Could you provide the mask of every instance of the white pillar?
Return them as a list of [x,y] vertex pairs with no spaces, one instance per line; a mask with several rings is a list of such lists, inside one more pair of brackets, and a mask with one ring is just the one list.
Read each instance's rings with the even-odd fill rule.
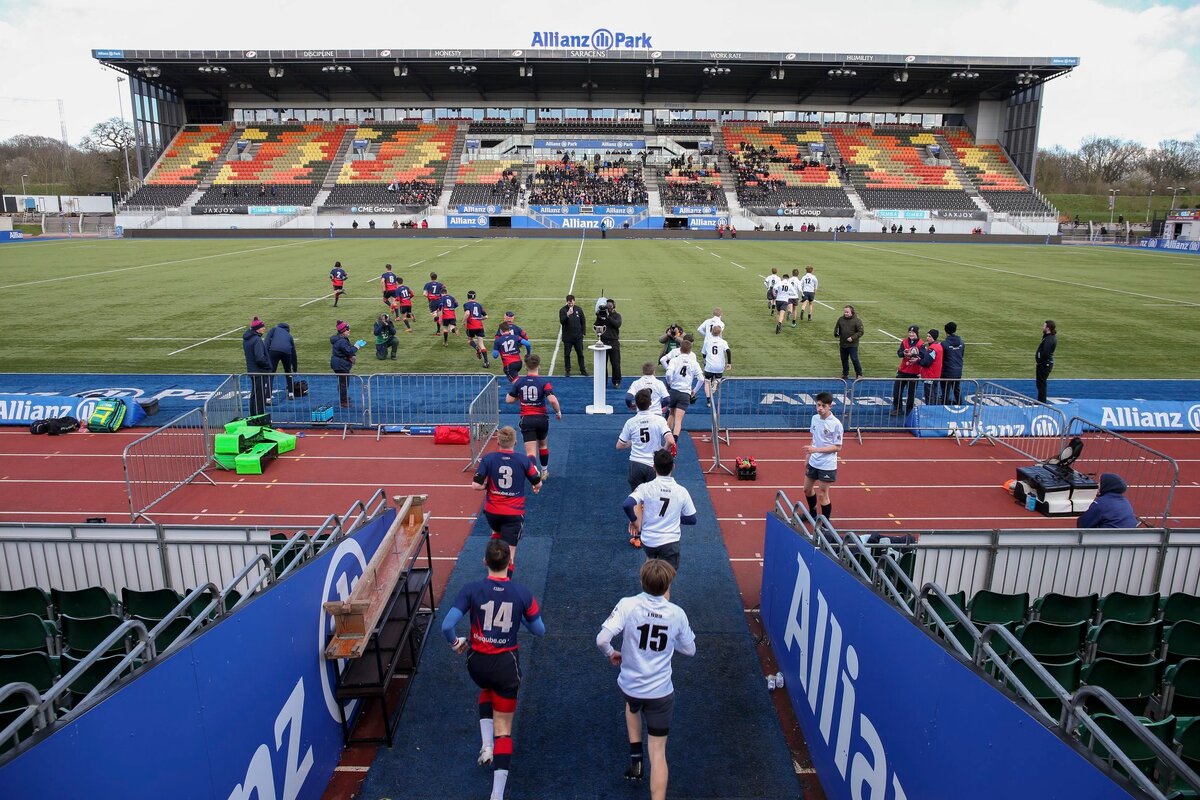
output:
[[606,404],[606,352],[612,348],[599,342],[589,346],[593,353],[593,403],[586,407],[586,413],[592,415],[613,413],[613,406]]

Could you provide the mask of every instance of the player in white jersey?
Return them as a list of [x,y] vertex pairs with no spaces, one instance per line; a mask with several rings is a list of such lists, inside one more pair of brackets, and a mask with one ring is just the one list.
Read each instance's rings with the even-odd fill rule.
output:
[[776,335],[780,333],[785,316],[791,307],[792,300],[790,279],[786,272],[781,276],[776,275],[776,268],[772,268],[772,277],[777,278],[774,303],[777,323],[775,330]]
[[772,266],[770,275],[764,277],[764,283],[767,293],[767,302],[770,314],[774,315],[777,307],[776,302],[778,298],[778,292],[779,286],[783,279],[778,274],[778,268]]
[[[696,653],[695,635],[682,608],[670,602],[670,586],[677,572],[667,563],[660,560],[651,560],[644,563],[639,573],[643,593],[621,599],[601,627],[595,642],[612,665],[620,667],[618,685],[625,700],[625,716],[630,747],[630,765],[624,774],[627,779],[640,780],[644,774],[644,763],[642,722],[644,718],[649,741],[651,800],[665,800],[668,782],[666,748],[675,700],[672,679],[672,658],[675,652],[689,656]],[[614,649],[611,642],[618,635],[622,637],[622,650]]]
[[705,349],[707,352],[707,340],[710,338],[712,329],[716,326],[726,329],[726,325],[723,319],[723,313],[720,307],[713,308],[713,316],[701,323],[697,330],[702,336],[706,345]]
[[818,286],[818,280],[813,271],[813,267],[810,265],[805,267],[805,274],[799,278],[799,289],[802,302],[800,310],[802,315],[807,307],[807,319],[811,320],[814,301]]
[[727,369],[732,369],[731,351],[727,342],[723,337],[723,329],[719,324],[711,328],[711,336],[706,338],[704,346],[704,369],[706,405],[711,405],[711,395]]
[[696,509],[688,491],[671,477],[675,459],[668,450],[658,450],[653,456],[656,479],[635,488],[624,502],[623,509],[630,522],[629,529],[632,545],[645,547],[647,559],[658,558],[669,562],[675,569],[679,569],[681,525],[696,525],[697,517]]
[[800,281],[798,269],[793,269],[792,274],[786,278],[788,293],[789,304],[788,309],[788,314],[791,320],[791,326],[795,329],[797,320],[796,311],[800,296]]
[[625,399],[627,407],[632,411],[637,411],[635,401],[637,393],[643,389],[649,389],[652,395],[651,408],[661,409],[661,414],[665,416],[667,412],[669,401],[669,393],[664,383],[654,375],[655,367],[654,362],[644,362],[642,369],[642,376],[634,381],[627,392]]
[[675,440],[657,405],[653,403],[651,389],[641,389],[636,396],[637,414],[626,421],[616,443],[616,449],[630,448],[628,479],[631,490],[655,479],[654,453],[665,447],[675,453]]
[[702,370],[692,350],[692,342],[685,340],[675,353],[664,357],[664,365],[666,369],[665,382],[669,391],[669,410],[668,423],[677,440],[680,435],[684,417],[703,378]]
[[843,445],[843,425],[832,413],[833,396],[826,391],[815,396],[817,413],[812,416],[810,427],[813,444],[804,446],[804,450],[808,455],[805,477],[804,491],[810,512],[815,518],[817,514],[817,501],[821,504],[820,513],[829,520],[832,509],[829,493],[831,485],[837,481],[837,455]]

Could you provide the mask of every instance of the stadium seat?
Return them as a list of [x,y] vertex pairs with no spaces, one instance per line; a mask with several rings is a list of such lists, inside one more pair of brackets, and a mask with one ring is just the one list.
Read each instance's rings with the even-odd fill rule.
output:
[[24,614],[13,617],[0,618],[0,654],[19,654],[31,652],[42,652],[52,656],[57,654],[57,647],[53,624],[34,614]]
[[140,617],[158,620],[166,617],[180,605],[183,599],[178,592],[168,588],[146,591],[142,591],[123,588],[121,594],[124,610],[131,617]]
[[[161,653],[175,641],[193,621],[191,617],[181,616],[174,619],[169,623],[155,637],[155,648],[157,653]],[[136,616],[130,618],[143,622],[149,633],[163,620]]]
[[[934,595],[929,595],[928,601],[934,612],[940,619],[948,624],[956,622],[957,618],[945,603],[938,597]],[[961,611],[966,612],[966,595],[965,591],[960,591],[953,594],[948,595],[951,602]]]
[[[1200,774],[1200,717],[1192,717],[1185,720],[1179,720],[1175,731],[1174,744],[1177,752],[1185,763]],[[1189,793],[1172,796],[1187,797],[1196,797],[1195,793]],[[1181,782],[1174,788],[1178,789],[1184,786]]]
[[1164,674],[1161,701],[1161,715],[1174,714],[1178,716],[1191,716],[1200,715],[1200,658],[1190,658],[1168,667]]
[[[61,619],[64,655],[70,652],[78,656],[89,653],[95,649],[124,622],[124,618],[110,614],[103,616],[80,618],[64,615]],[[111,645],[106,652],[125,650],[128,642],[128,636],[123,640],[119,640]]]
[[1114,591],[1101,598],[1099,605],[1099,621],[1114,620],[1127,622],[1142,623],[1149,622],[1157,617],[1160,595],[1156,592],[1151,594],[1137,595]]
[[[103,680],[115,669],[124,657],[124,654],[114,654],[99,658],[84,671],[82,675],[75,679],[70,686],[67,693],[73,706],[79,703]],[[61,666],[62,674],[66,675],[85,659],[83,655],[64,653]],[[130,667],[122,674],[128,674]]]
[[[1114,715],[1100,713],[1090,715],[1097,725],[1130,760],[1144,773],[1151,776],[1157,763],[1157,757],[1147,744],[1135,735],[1124,722]],[[1176,726],[1176,718],[1171,716],[1156,722],[1144,717],[1139,716],[1138,721],[1157,738],[1169,747],[1174,737]],[[1103,759],[1107,759],[1111,756],[1108,751],[1098,740],[1094,740],[1090,732],[1081,726],[1080,731],[1082,743]],[[1120,771],[1120,765],[1114,762],[1113,766]]]
[[1163,640],[1163,657],[1168,664],[1174,663],[1186,658],[1200,658],[1200,623],[1185,620],[1177,622],[1165,629]]
[[55,659],[40,651],[12,655],[0,656],[0,686],[12,683],[23,682],[31,684],[42,694],[51,688],[58,677],[58,666]]
[[982,627],[988,624],[1012,625],[1023,621],[1029,604],[1029,593],[1006,594],[987,590],[981,590],[972,597],[968,607],[969,618],[978,626]]
[[1032,619],[1059,624],[1067,624],[1091,621],[1095,616],[1099,599],[1098,594],[1077,596],[1055,593],[1049,593],[1038,598],[1033,602]]
[[1200,623],[1200,596],[1182,592],[1177,592],[1171,594],[1161,602],[1161,617],[1168,626],[1181,621],[1188,621]]
[[34,614],[49,621],[54,618],[53,611],[49,597],[45,591],[35,586],[22,589],[0,591],[0,617],[9,617],[27,614]]
[[[1040,679],[1026,661],[1018,659],[1011,663],[1012,669],[1017,678],[1039,702],[1051,716],[1057,718],[1061,716],[1062,705],[1056,694]],[[1078,657],[1062,663],[1046,663],[1040,664],[1063,688],[1068,694],[1072,694],[1079,686],[1081,682],[1082,662]]]
[[1131,663],[1109,658],[1100,658],[1084,666],[1082,674],[1082,683],[1103,687],[1108,691],[1128,709],[1136,715],[1145,713],[1148,700],[1160,687],[1164,664],[1160,659],[1145,664]]
[[1110,619],[1090,628],[1087,635],[1087,660],[1091,661],[1099,657],[1114,658],[1130,662],[1141,662],[1153,660],[1158,654],[1162,638],[1163,622],[1131,623]]
[[97,617],[120,612],[115,596],[103,588],[97,586],[76,590],[66,590],[52,589],[51,593],[54,607],[58,616],[70,616],[78,618]]
[[1066,660],[1076,658],[1082,646],[1087,630],[1087,623],[1082,621],[1071,624],[1057,624],[1038,620],[1026,623],[1017,629],[1017,637],[1026,648],[1040,661]]

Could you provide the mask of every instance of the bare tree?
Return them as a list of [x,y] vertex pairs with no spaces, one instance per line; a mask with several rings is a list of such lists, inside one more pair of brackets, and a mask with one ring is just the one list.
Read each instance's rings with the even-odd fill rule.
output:
[[1147,151],[1141,165],[1153,183],[1192,182],[1200,175],[1200,135],[1191,141],[1169,140],[1160,141],[1157,147]]
[[100,154],[114,166],[119,162],[123,161],[127,151],[133,147],[135,141],[132,127],[127,122],[115,117],[96,124],[91,130],[89,134],[81,140],[80,147],[83,151]]
[[1136,142],[1110,137],[1093,137],[1085,138],[1081,143],[1079,154],[1085,177],[1089,184],[1099,183],[1112,184],[1120,182],[1136,168],[1144,156],[1145,148]]

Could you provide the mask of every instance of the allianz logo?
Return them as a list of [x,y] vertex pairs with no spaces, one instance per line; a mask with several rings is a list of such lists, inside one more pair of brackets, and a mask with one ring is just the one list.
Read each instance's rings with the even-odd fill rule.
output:
[[784,647],[798,654],[798,678],[800,690],[814,717],[824,744],[833,747],[833,762],[838,774],[855,797],[869,797],[873,800],[907,800],[897,771],[889,761],[884,743],[870,716],[856,708],[856,683],[860,674],[860,662],[857,648],[843,638],[843,629],[823,593],[818,590],[813,604],[811,574],[801,555],[797,554],[798,569],[783,639]]

